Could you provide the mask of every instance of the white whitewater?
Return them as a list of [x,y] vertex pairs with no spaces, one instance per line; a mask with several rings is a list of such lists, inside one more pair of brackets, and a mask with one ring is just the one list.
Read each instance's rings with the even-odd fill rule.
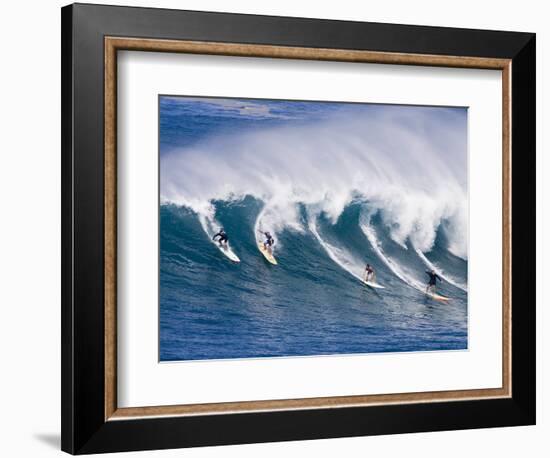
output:
[[266,210],[266,206],[264,206],[256,218],[254,226],[254,238],[256,241],[260,241],[262,236],[261,236],[260,232],[263,230],[263,226],[261,222],[263,216]]
[[266,204],[264,206],[256,218],[253,231],[255,231],[253,235],[255,240],[259,243],[263,243],[265,239],[264,232],[270,232],[274,238],[274,243],[271,248],[272,255],[275,256],[275,247],[280,245],[278,242],[278,238],[275,231],[279,229],[277,226],[273,227],[270,223],[269,212],[269,208]]

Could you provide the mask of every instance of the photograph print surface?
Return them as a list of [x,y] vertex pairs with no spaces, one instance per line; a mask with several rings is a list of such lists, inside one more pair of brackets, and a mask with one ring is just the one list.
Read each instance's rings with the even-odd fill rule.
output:
[[328,102],[169,96],[159,96],[160,214],[160,361],[173,361],[359,354],[364,353],[463,350],[468,348],[467,317],[468,227],[467,108]]

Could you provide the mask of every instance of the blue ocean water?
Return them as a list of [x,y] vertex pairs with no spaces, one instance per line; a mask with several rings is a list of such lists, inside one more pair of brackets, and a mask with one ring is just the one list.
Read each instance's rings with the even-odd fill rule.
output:
[[[169,361],[467,349],[467,259],[457,254],[461,228],[450,201],[467,207],[463,194],[447,193],[456,170],[444,178],[447,182],[424,186],[425,177],[408,182],[402,195],[396,189],[396,166],[394,161],[386,164],[387,152],[398,140],[377,139],[377,130],[368,134],[344,132],[349,145],[334,141],[338,160],[325,168],[324,151],[331,148],[332,138],[321,138],[328,122],[340,124],[343,116],[389,122],[387,116],[398,119],[396,127],[409,132],[418,130],[418,113],[409,118],[389,107],[324,103],[199,99],[160,97],[161,178],[160,235],[160,361]],[[436,160],[441,143],[449,154],[449,139],[430,133],[448,116],[453,138],[465,132],[464,112],[428,110],[422,132],[430,134],[434,167],[440,167]],[[279,265],[270,265],[257,250],[257,229],[272,230],[277,241],[274,250]],[[448,302],[437,302],[422,293],[428,277],[424,270],[433,267],[443,276],[437,292],[453,299]],[[220,226],[228,233],[230,245],[242,262],[231,263],[210,240]],[[339,171],[340,161],[368,160],[381,153],[376,170],[354,178],[357,167]],[[367,261],[376,269],[377,280],[385,289],[371,289],[359,281]],[[309,164],[296,162],[309,155],[313,158]],[[457,190],[466,182],[458,173]],[[442,168],[455,163],[446,156]],[[320,137],[309,135],[317,125]],[[351,177],[335,182],[340,173]],[[349,183],[349,190],[337,194]]]

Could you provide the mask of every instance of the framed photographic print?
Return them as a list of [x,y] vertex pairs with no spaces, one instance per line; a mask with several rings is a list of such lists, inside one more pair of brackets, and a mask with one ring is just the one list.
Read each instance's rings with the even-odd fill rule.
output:
[[62,238],[62,450],[75,454],[535,424],[535,34],[77,4],[62,8]]

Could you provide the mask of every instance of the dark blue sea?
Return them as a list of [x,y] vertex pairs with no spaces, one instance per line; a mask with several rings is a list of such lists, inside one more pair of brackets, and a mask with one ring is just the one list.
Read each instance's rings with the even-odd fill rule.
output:
[[[396,136],[386,145],[377,123],[387,123],[392,109],[381,107],[224,99],[212,101],[171,97],[160,97],[161,191],[160,220],[160,361],[426,351],[467,349],[467,256],[455,248],[462,242],[459,220],[465,201],[463,173],[450,172],[441,183],[424,184],[434,176],[442,176],[450,160],[436,161],[440,143],[451,142],[439,136],[413,154],[432,154],[436,173],[416,177],[386,152],[395,149]],[[407,117],[398,112],[394,129],[405,129],[407,145],[419,119],[426,119],[421,135],[432,130],[465,130],[464,115],[446,112],[431,113]],[[257,249],[258,229],[271,230],[275,237],[274,253],[279,265],[270,265]],[[241,262],[233,264],[210,239],[220,226],[228,233],[230,246]],[[434,268],[442,278],[436,291],[452,299],[447,302],[436,301],[423,293],[428,277],[425,271]],[[360,281],[366,262],[374,266],[377,281],[384,289],[371,289]],[[373,132],[341,121],[345,115],[373,121]],[[342,127],[346,141],[323,137],[331,121]],[[368,170],[373,157],[379,157],[375,173]],[[326,166],[325,156],[339,154],[338,159]],[[353,161],[353,167],[340,170],[340,162]],[[406,183],[402,196],[394,183]],[[443,127],[439,124],[444,117],[451,119]],[[311,135],[317,125],[320,135]]]

